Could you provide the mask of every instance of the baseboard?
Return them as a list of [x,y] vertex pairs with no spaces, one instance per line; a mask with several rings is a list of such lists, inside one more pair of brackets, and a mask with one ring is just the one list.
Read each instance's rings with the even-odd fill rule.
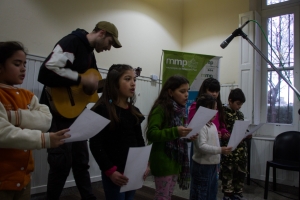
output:
[[[283,179],[279,177],[276,178],[276,183],[279,184],[280,184],[293,187],[299,187],[298,177],[296,177],[292,179],[289,177],[284,177],[284,179]],[[265,181],[265,175],[261,175],[258,179],[258,180]],[[273,177],[271,176],[269,176],[269,182],[273,182]],[[255,177],[254,179],[256,179]]]
[[[31,194],[36,194],[46,192],[47,188],[47,185],[39,185],[41,186],[32,187],[31,190]],[[67,180],[64,186],[64,188],[72,187],[76,186],[75,180],[69,180],[68,182]],[[102,179],[100,174],[99,176],[97,176],[91,177],[91,182],[95,182],[103,180]]]

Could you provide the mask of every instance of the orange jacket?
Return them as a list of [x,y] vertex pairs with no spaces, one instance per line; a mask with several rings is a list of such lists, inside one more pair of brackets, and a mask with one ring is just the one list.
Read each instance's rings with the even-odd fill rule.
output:
[[[31,150],[27,150],[9,149],[0,148],[0,190],[20,190],[24,188],[30,181],[30,174],[34,169],[34,162]],[[15,118],[12,123],[16,126],[20,126],[22,118],[18,111],[20,109],[28,109],[34,94],[27,90],[16,88],[11,86],[3,87],[3,84],[0,90],[0,101],[4,106],[7,112],[9,120],[12,117],[11,112],[14,112],[13,115]],[[31,122],[34,123],[40,123],[38,122]],[[27,128],[25,127],[19,127],[22,128]],[[4,129],[0,131],[5,131]]]

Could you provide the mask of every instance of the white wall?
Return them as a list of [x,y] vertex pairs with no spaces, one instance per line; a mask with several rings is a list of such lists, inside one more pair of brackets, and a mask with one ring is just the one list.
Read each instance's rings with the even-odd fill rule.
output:
[[77,28],[83,28],[90,32],[98,21],[105,20],[113,22],[118,28],[120,37],[123,46],[120,50],[112,48],[111,52],[106,52],[96,55],[99,68],[107,68],[115,63],[124,63],[143,68],[142,75],[149,76],[154,73],[159,74],[162,49],[223,56],[220,66],[220,83],[238,83],[238,39],[234,39],[230,45],[224,50],[219,47],[220,43],[234,30],[238,27],[238,14],[248,11],[249,0],[233,0],[227,1],[213,0],[209,1],[203,0],[98,0],[79,1],[67,0],[62,1],[56,0],[29,0],[25,1],[15,0],[0,0],[0,25],[1,29],[0,36],[0,41],[13,40],[20,40],[28,49],[30,54],[46,57],[50,53],[54,45],[59,39]]
[[186,52],[191,52],[219,56],[223,56],[220,60],[220,82],[223,84],[228,84],[233,83],[238,84],[239,61],[239,39],[235,38],[225,49],[221,49],[220,45],[235,29],[239,27],[239,14],[245,12],[249,11],[249,0],[235,0],[225,1],[215,0],[205,1],[189,0],[184,2],[184,7],[183,42],[183,46],[182,50]]
[[124,63],[129,64],[135,67],[140,66],[143,70],[142,75],[150,76],[151,73],[159,74],[160,62],[162,49],[181,50],[182,26],[182,0],[176,0],[161,1],[151,0],[95,0],[81,1],[65,0],[61,1],[57,0],[52,1],[46,0],[30,0],[26,1],[12,0],[1,0],[0,5],[0,25],[1,29],[0,36],[0,41],[13,40],[20,40],[28,49],[30,54],[37,55],[45,57],[50,53],[53,47],[58,40],[76,28],[81,28],[85,29],[90,33],[98,21],[106,20],[112,22],[118,27],[119,33],[119,38],[123,46],[120,50],[112,48],[111,52],[106,52],[96,55],[98,67],[107,68],[116,63]]

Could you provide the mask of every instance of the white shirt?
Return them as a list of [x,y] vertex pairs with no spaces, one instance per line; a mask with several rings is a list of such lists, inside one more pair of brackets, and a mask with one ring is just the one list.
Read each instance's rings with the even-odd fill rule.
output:
[[219,140],[218,133],[216,126],[212,123],[209,128],[206,124],[200,131],[200,133],[196,141],[193,142],[194,148],[194,153],[192,159],[196,162],[200,164],[218,164],[220,163],[220,159],[221,149]]

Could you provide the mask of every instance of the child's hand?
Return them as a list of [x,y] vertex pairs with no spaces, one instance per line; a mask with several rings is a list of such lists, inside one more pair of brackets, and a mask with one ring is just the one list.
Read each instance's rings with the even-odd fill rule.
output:
[[71,130],[69,129],[64,129],[62,130],[61,130],[57,132],[51,132],[49,133],[50,139],[50,147],[53,148],[57,147],[63,144],[64,144],[64,139],[71,137],[72,136],[68,134],[64,134],[69,131]]
[[178,132],[180,137],[184,137],[189,134],[192,130],[191,128],[188,128],[181,126],[176,127],[178,128]]
[[121,172],[116,171],[109,177],[113,183],[121,187],[122,186],[127,184],[129,179],[125,176],[120,173]]
[[144,182],[150,172],[150,169],[149,162],[145,172],[143,176],[143,177]]
[[232,147],[221,147],[221,153],[225,155],[227,155],[231,153]]
[[190,137],[189,139],[192,141],[193,141],[197,140],[198,134],[197,132],[197,134]]

